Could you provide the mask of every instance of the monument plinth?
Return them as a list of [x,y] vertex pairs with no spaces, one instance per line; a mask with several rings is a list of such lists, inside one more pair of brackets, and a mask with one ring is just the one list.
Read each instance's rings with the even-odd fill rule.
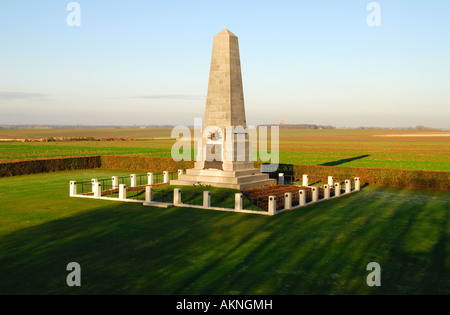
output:
[[276,180],[270,179],[267,174],[261,173],[259,169],[254,168],[254,164],[251,159],[251,151],[249,143],[249,136],[246,130],[247,126],[246,120],[238,38],[226,28],[214,37],[209,81],[203,130],[202,145],[198,152],[197,160],[194,169],[189,169],[186,174],[180,175],[178,180],[172,180],[170,185],[191,185],[197,182],[201,184],[242,190],[267,185],[276,184]]

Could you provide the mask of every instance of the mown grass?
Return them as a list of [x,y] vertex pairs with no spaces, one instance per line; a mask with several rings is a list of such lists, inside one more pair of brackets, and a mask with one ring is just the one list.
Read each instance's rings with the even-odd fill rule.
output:
[[65,142],[67,143],[59,142],[61,143],[48,144],[34,143],[32,144],[26,143],[4,144],[0,145],[0,160],[31,159],[53,157],[83,156],[104,155],[113,155],[136,154],[152,156],[170,157],[170,148],[155,148],[150,146],[146,147],[138,144],[132,145],[128,142],[100,143],[86,142],[79,142],[75,143]]
[[[450,159],[448,153],[394,153],[372,152],[368,154],[363,151],[351,152],[347,152],[343,151],[339,152],[305,151],[280,151],[280,162],[285,164],[318,165],[336,165],[354,167],[384,168],[410,170],[443,171],[450,171]],[[22,159],[29,159],[53,157],[85,156],[102,155],[121,155],[134,154],[146,156],[161,157],[171,158],[171,148],[155,148],[146,141],[138,141],[134,146],[129,144],[125,145],[119,142],[112,143],[107,146],[99,145],[93,146],[88,142],[82,143],[75,143],[78,145],[61,145],[61,143],[55,144],[38,145],[22,144],[0,144],[0,161],[8,161]],[[196,156],[192,152],[191,157]],[[363,158],[357,158],[361,156],[366,156]]]
[[[201,186],[170,186],[163,186],[154,188],[154,201],[161,201],[165,202],[173,200],[173,190],[180,187],[182,202],[187,205],[203,206],[203,191],[210,191],[211,207],[231,209],[235,208],[235,193],[241,193],[241,191],[233,189],[208,186],[201,185]],[[243,210],[265,211],[253,204],[244,196],[243,199]],[[141,199],[145,199],[144,195]]]
[[[450,171],[450,146],[449,137],[387,137],[390,133],[411,135],[422,134],[416,131],[364,130],[280,130],[280,163],[307,165],[331,165],[410,170],[441,171]],[[13,160],[51,157],[136,154],[145,156],[164,157],[171,157],[171,149],[176,139],[147,139],[170,134],[169,130],[154,130],[118,129],[116,130],[95,130],[67,131],[61,135],[72,135],[95,136],[103,135],[120,137],[133,136],[140,136],[148,138],[137,141],[93,141],[40,143],[0,142],[0,163]],[[26,135],[34,134],[32,130],[21,130],[13,131],[9,130],[7,135]],[[42,135],[52,135],[51,129],[35,133]],[[53,130],[55,136],[60,135],[62,130]]]
[[[450,236],[449,211],[450,199],[447,192],[368,187],[359,193],[271,217],[183,208],[158,209],[134,204],[72,198],[68,198],[69,180],[85,180],[129,175],[127,171],[101,169],[21,176],[0,179],[0,294],[450,294]],[[82,287],[76,288],[66,286],[67,264],[73,261],[81,264]],[[373,261],[378,262],[382,269],[382,287],[368,287],[366,265]]]
[[381,168],[391,169],[412,170],[437,171],[441,171],[450,172],[450,157],[446,154],[437,154],[411,153],[407,154],[403,153],[393,153],[371,152],[368,154],[363,151],[355,152],[294,152],[280,151],[280,161],[285,164],[304,165],[324,165],[354,167]]

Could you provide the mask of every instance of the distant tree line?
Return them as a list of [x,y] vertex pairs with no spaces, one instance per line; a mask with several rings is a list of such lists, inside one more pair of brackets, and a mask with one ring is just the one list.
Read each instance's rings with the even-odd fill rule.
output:
[[[409,127],[375,127],[372,126],[368,127],[364,127],[354,128],[354,129],[384,129],[401,130],[426,130],[430,131],[441,130],[446,130],[444,129],[439,129],[428,127],[423,126]],[[348,129],[353,129],[352,127]]]
[[123,126],[111,125],[105,126],[107,125],[0,125],[0,129],[138,129],[140,128],[155,129],[159,128],[164,129],[171,129],[175,126],[171,125],[145,125],[147,126],[137,125]]
[[[174,125],[144,125],[146,126],[138,125],[123,126],[111,125],[107,126],[103,125],[0,125],[0,129],[144,129],[171,129],[175,127]],[[279,126],[280,129],[336,129],[336,126],[326,125],[304,124],[269,124],[268,126]],[[438,129],[424,126],[408,127],[377,127],[372,126],[368,127],[339,127],[339,129],[381,129],[404,130],[426,130],[430,131],[435,130],[446,130],[442,128]],[[193,126],[188,126],[189,128],[193,128]]]
[[325,125],[306,124],[305,124],[280,124],[275,126],[279,126],[280,129],[336,129],[336,127],[335,126]]

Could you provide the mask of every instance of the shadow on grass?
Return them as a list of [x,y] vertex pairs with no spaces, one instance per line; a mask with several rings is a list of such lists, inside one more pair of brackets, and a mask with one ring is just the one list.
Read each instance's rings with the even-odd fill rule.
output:
[[369,155],[363,155],[359,156],[345,159],[337,160],[338,161],[329,162],[321,164],[319,165],[326,166],[335,166],[351,162],[357,160],[365,158],[371,156]]
[[[0,238],[0,294],[323,294],[398,294],[421,293],[450,294],[447,260],[448,254],[448,200],[431,202],[427,195],[421,197],[417,192],[384,188],[371,188],[359,193],[273,217],[217,212],[197,209],[173,208],[167,210],[148,208],[133,204],[112,204],[96,210],[17,231]],[[377,261],[382,267],[382,287],[370,288],[366,285],[367,263]],[[66,267],[69,262],[78,262],[81,266],[81,288],[69,288],[66,284]]]

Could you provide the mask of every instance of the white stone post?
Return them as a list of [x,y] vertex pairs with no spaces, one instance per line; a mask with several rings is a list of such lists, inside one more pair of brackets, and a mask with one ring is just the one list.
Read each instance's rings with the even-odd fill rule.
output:
[[345,194],[349,194],[351,191],[351,181],[349,180],[345,180]]
[[211,207],[211,196],[210,191],[204,191],[203,194],[203,206],[206,207]]
[[334,183],[333,180],[333,176],[328,176],[328,183],[329,187],[332,187]]
[[124,200],[126,199],[126,191],[127,189],[125,184],[120,184],[119,187],[119,199]]
[[181,189],[177,188],[175,189],[174,190],[174,205],[178,205],[181,204]]
[[145,193],[145,202],[151,202],[153,201],[152,188],[151,186],[146,186]]
[[137,185],[137,181],[136,174],[132,174],[130,175],[131,187],[136,187]]
[[268,213],[272,216],[276,214],[276,196],[269,196]]
[[184,170],[180,169],[178,171],[178,176],[183,175],[183,171]]
[[340,183],[336,183],[334,184],[335,190],[335,197],[337,197],[341,195],[341,185]]
[[309,186],[309,182],[308,175],[303,175],[302,184],[302,186],[306,187]]
[[113,176],[112,179],[112,189],[116,189],[119,188],[118,180],[118,176]]
[[165,183],[169,183],[169,173],[168,171],[164,171],[163,174],[163,179],[164,177],[163,182]]
[[313,187],[312,190],[312,202],[317,202],[318,200],[318,191],[317,187]]
[[359,177],[355,177],[354,179],[355,185],[355,191],[360,191],[360,179]]
[[279,176],[278,180],[278,184],[280,185],[284,185],[284,173],[279,173],[278,176]]
[[305,206],[306,202],[306,191],[304,190],[299,190],[299,205],[301,206]]
[[153,173],[147,173],[147,179],[148,185],[153,185]]
[[285,193],[285,209],[290,210],[292,207],[292,193]]
[[243,210],[243,194],[241,193],[236,193],[235,196],[235,210],[238,211]]
[[330,197],[330,187],[329,185],[325,185],[323,186],[324,192],[324,199],[329,199]]
[[94,184],[94,197],[101,197],[101,183],[97,182],[95,183]]
[[96,186],[95,184],[98,183],[98,179],[93,179],[91,181],[92,187],[92,191],[94,194]]
[[77,182],[75,181],[70,181],[70,195],[71,197],[77,195]]

